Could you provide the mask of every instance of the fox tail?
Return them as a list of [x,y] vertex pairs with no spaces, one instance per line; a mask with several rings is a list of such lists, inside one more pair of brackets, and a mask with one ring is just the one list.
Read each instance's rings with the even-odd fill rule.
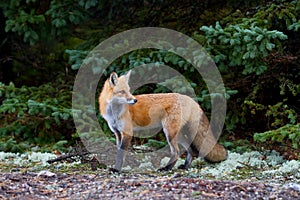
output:
[[204,113],[202,116],[202,120],[200,120],[198,127],[196,131],[196,134],[191,145],[193,152],[200,156],[204,157],[205,161],[213,163],[220,162],[227,159],[228,155],[228,153],[226,149],[222,145],[218,144],[216,139],[213,134],[207,118]]

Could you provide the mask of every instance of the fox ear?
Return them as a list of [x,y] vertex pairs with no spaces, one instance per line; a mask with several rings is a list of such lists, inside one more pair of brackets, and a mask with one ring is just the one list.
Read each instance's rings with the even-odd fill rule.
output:
[[116,86],[116,85],[118,81],[118,75],[114,72],[113,71],[110,75],[109,82],[112,87]]
[[127,83],[129,82],[129,79],[131,74],[131,70],[129,70],[124,76]]

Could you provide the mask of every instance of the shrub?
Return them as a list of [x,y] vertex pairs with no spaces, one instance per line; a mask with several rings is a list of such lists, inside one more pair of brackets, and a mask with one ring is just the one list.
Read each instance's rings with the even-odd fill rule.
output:
[[267,131],[262,133],[258,133],[254,134],[254,140],[258,142],[265,143],[263,142],[269,141],[281,143],[285,143],[286,144],[291,143],[293,148],[295,149],[299,149],[300,145],[300,123],[294,125],[292,124],[287,124],[275,130]]
[[16,33],[22,37],[24,42],[28,42],[32,45],[39,41],[44,41],[42,40],[50,41],[57,36],[63,36],[70,27],[74,25],[78,24],[84,20],[89,16],[89,9],[97,4],[99,0],[80,0],[72,1],[74,0],[59,1],[55,0],[47,1],[43,1],[29,0],[25,1],[21,0],[5,0],[0,2],[0,7],[3,11],[4,16],[6,17],[5,30],[7,32],[12,32]]
[[5,85],[0,82],[0,100],[2,100],[0,111],[0,138],[0,151],[22,152],[27,150],[36,145],[44,145],[50,147],[54,146],[57,149],[61,149],[65,143],[63,140],[70,139],[71,135],[74,131],[72,120],[71,105],[71,91],[69,87],[65,88],[64,85],[57,85],[50,83],[42,85],[38,87],[31,87],[23,86],[20,88],[16,88],[14,84]]
[[283,33],[276,30],[268,30],[264,28],[259,27],[255,22],[248,24],[249,21],[244,23],[234,25],[230,25],[224,28],[223,29],[219,22],[216,23],[215,27],[211,26],[204,26],[199,29],[204,31],[207,39],[207,49],[214,57],[215,62],[216,62],[221,70],[226,71],[228,67],[243,67],[243,74],[255,73],[258,75],[262,74],[267,68],[267,62],[262,58],[266,58],[270,52],[276,48],[281,48],[280,40],[284,40],[288,37]]

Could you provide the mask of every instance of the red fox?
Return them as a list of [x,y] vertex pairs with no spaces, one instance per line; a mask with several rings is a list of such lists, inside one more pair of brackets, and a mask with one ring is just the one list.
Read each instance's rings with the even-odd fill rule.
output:
[[211,131],[207,117],[199,105],[193,99],[188,96],[176,93],[156,94],[146,94],[133,96],[130,92],[130,88],[128,83],[131,71],[130,70],[127,74],[119,77],[115,72],[111,73],[109,78],[106,81],[99,97],[100,113],[107,122],[109,127],[116,137],[117,153],[117,158],[115,166],[112,170],[116,172],[120,172],[125,158],[125,154],[131,142],[134,130],[144,129],[156,127],[161,127],[163,130],[171,150],[171,156],[167,165],[158,170],[171,170],[180,156],[179,151],[179,143],[183,146],[187,153],[185,163],[178,168],[186,169],[190,166],[193,156],[204,156],[205,160],[212,162],[219,162],[227,159],[227,150],[221,145],[217,143]]

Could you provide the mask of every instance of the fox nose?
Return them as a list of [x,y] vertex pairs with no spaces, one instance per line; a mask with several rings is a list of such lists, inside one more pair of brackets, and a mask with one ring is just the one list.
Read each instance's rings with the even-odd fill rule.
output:
[[137,101],[137,99],[129,99],[131,100],[127,100],[127,103],[131,105],[134,105]]

